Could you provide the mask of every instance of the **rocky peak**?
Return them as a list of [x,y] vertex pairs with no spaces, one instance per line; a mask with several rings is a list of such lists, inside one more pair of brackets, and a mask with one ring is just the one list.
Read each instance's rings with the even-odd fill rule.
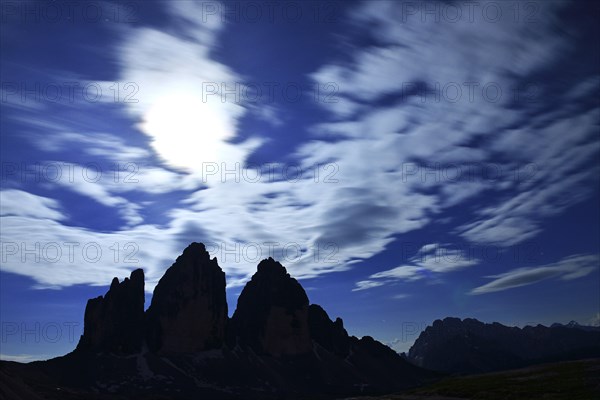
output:
[[143,337],[144,305],[144,270],[138,269],[131,273],[130,278],[125,278],[122,283],[115,277],[112,281],[110,288],[104,297],[100,296],[89,300],[86,307],[84,319],[84,331],[76,350],[99,352],[126,353],[137,353],[141,348]]
[[308,322],[311,336],[314,341],[326,349],[340,356],[344,357],[348,355],[350,344],[350,340],[346,330],[344,328],[342,318],[336,318],[335,322],[332,322],[328,315],[322,307],[315,304],[310,304],[308,312]]
[[260,262],[255,273],[246,285],[239,297],[237,308],[231,320],[231,334],[235,343],[248,346],[257,352],[278,356],[302,354],[311,351],[311,343],[308,325],[308,298],[304,290],[298,282],[288,274],[286,268],[272,258],[268,258]]
[[227,319],[227,306],[225,292],[225,274],[219,266],[216,258],[211,259],[203,244],[194,242],[188,246],[167,271],[156,286],[146,318],[146,338],[150,350],[162,353],[189,353],[222,347]]

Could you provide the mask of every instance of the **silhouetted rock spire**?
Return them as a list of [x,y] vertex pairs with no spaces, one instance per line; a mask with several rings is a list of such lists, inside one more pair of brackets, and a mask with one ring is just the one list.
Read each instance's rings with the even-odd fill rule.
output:
[[194,242],[190,244],[165,273],[155,288],[151,304],[147,312],[146,325],[146,336],[149,350],[162,353],[190,353],[219,347],[223,344],[228,313],[225,292],[225,275],[219,266],[216,258],[211,259],[203,244]]
[[279,263],[270,258],[260,262],[255,273],[240,294],[236,310],[231,320],[231,334],[236,344],[249,346],[258,353],[265,353],[276,356],[283,355],[294,355],[306,353],[311,350],[311,343],[308,325],[308,298],[304,290],[298,282],[288,274],[286,269]]
[[129,353],[138,352],[141,348],[143,337],[144,305],[144,270],[138,269],[131,273],[130,278],[125,278],[122,283],[115,277],[112,282],[109,290],[104,297],[100,296],[89,300],[86,307],[84,319],[84,332],[77,347],[78,350],[84,350],[96,352]]
[[334,322],[330,320],[329,316],[321,306],[314,304],[310,304],[308,312],[308,322],[311,336],[314,341],[329,351],[339,356],[344,357],[348,355],[350,344],[350,340],[346,330],[344,328],[342,318],[337,318]]

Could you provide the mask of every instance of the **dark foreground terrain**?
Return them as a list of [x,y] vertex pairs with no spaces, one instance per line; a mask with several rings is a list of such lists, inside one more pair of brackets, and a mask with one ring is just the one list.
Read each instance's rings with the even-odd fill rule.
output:
[[[426,386],[396,394],[380,396],[342,397],[347,400],[449,400],[464,399],[501,400],[512,399],[535,400],[539,399],[558,400],[591,400],[600,398],[600,358],[539,365],[521,369],[492,373],[459,377],[450,377]],[[178,399],[178,395],[174,392],[172,396],[164,395],[147,395],[140,397],[132,397],[120,395],[93,393],[88,391],[60,388],[53,385],[43,373],[36,373],[22,364],[3,361],[0,365],[0,398],[7,399],[39,400],[44,399],[54,400],[87,399],[95,400],[156,399]],[[322,396],[305,396],[304,399],[318,399]],[[207,392],[206,396],[197,398],[213,399]],[[252,396],[246,399],[252,400]]]
[[443,400],[463,399],[502,400],[512,399],[535,400],[539,399],[558,400],[592,400],[600,398],[600,359],[583,360],[546,364],[525,368],[507,371],[459,377],[452,377],[443,379],[436,383],[399,394],[375,397],[351,397],[352,400]]

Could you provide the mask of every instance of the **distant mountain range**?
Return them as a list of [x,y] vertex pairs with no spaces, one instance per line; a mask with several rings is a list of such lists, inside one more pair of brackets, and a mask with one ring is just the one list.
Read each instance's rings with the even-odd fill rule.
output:
[[348,335],[340,318],[333,321],[319,305],[311,304],[302,286],[290,276],[282,265],[271,258],[262,261],[241,293],[233,316],[229,319],[225,291],[225,275],[215,258],[211,259],[203,244],[193,242],[165,273],[156,287],[149,308],[144,312],[144,272],[138,269],[122,282],[115,278],[106,294],[88,301],[85,312],[83,334],[75,350],[67,355],[46,361],[27,364],[0,362],[0,397],[11,399],[211,399],[265,399],[298,398],[317,399],[359,394],[381,394],[416,386],[437,378],[437,374],[412,365],[388,347],[368,336],[361,339]]
[[600,326],[588,326],[582,325],[578,323],[575,321],[571,321],[567,324],[554,323],[549,327],[554,328],[561,327],[579,329],[579,330],[590,331],[600,332]]
[[444,320],[437,320],[423,331],[410,349],[407,358],[413,364],[435,371],[446,373],[475,373],[497,371],[521,367],[538,363],[596,357],[600,357],[600,328],[582,326],[573,321],[566,325],[554,324],[549,327],[540,325],[521,328],[504,326],[498,323],[487,324],[474,319],[445,318]]

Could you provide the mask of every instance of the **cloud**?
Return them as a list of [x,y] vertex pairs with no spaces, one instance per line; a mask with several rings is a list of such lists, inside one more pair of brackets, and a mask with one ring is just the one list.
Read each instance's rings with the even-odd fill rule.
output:
[[144,148],[127,145],[121,138],[112,134],[95,132],[84,134],[80,132],[69,132],[63,131],[64,127],[61,127],[44,124],[46,128],[59,128],[56,132],[52,134],[50,140],[47,139],[48,131],[45,132],[46,136],[43,141],[39,137],[35,142],[36,146],[47,151],[59,151],[69,146],[77,146],[90,156],[98,156],[116,162],[138,162],[145,159],[150,156],[150,152]]
[[494,280],[486,284],[472,290],[470,294],[476,295],[501,291],[513,288],[530,285],[547,279],[558,278],[562,280],[571,280],[586,276],[598,269],[598,265],[600,258],[596,255],[574,255],[565,258],[556,263],[536,267],[518,268],[499,275],[490,276],[487,278],[494,278]]
[[[182,173],[168,169],[154,163],[150,151],[142,147],[128,145],[122,138],[113,134],[94,131],[72,130],[62,122],[54,121],[51,117],[28,119],[27,124],[43,129],[43,134],[32,135],[32,143],[41,150],[51,153],[59,153],[74,147],[80,148],[80,153],[86,154],[91,162],[80,164],[64,158],[60,161],[42,161],[38,163],[45,172],[40,174],[40,180],[52,186],[59,184],[66,186],[77,181],[80,186],[86,183],[98,183],[90,194],[92,198],[96,191],[102,193],[98,200],[105,205],[111,205],[101,199],[107,197],[109,193],[122,193],[137,191],[153,194],[169,193],[178,190],[195,190],[204,186],[203,176]],[[17,173],[22,166],[17,163],[14,166]],[[10,178],[12,174],[6,173],[6,178]]]
[[281,112],[276,106],[270,105],[265,105],[257,106],[249,105],[252,113],[255,114],[258,118],[267,122],[274,127],[281,127],[284,123],[284,122],[281,116]]
[[452,249],[451,245],[433,244],[429,244],[422,247],[417,254],[412,260],[417,262],[418,265],[422,268],[430,271],[439,273],[448,272],[476,265],[478,264],[479,260],[471,257],[464,251],[457,247]]
[[[553,30],[557,23],[557,14],[563,4],[556,2],[545,4],[539,10],[537,25],[507,18],[491,21],[482,15],[452,21],[419,13],[408,15],[405,6],[393,1],[372,2],[366,1],[351,11],[352,19],[358,29],[370,23],[372,37],[380,43],[358,53],[352,69],[339,65],[330,65],[320,71],[320,80],[352,83],[344,86],[347,91],[362,99],[371,100],[385,94],[394,93],[405,87],[405,83],[420,81],[458,82],[479,81],[481,77],[503,83],[507,80],[501,73],[508,72],[518,75],[525,75],[552,61],[558,51],[566,45],[564,35],[557,35]],[[503,15],[510,15],[511,5],[493,2],[482,2],[481,6],[486,7],[486,3],[491,3],[500,8]],[[480,36],[474,37],[472,32],[478,32]],[[399,79],[390,80],[393,75]],[[445,62],[439,62],[441,56]]]
[[143,219],[139,213],[140,206],[129,201],[126,198],[117,196],[111,194],[107,187],[97,182],[97,178],[102,179],[103,171],[98,168],[86,168],[75,164],[62,163],[62,165],[68,169],[69,174],[62,174],[55,179],[54,183],[68,189],[87,197],[91,198],[103,205],[110,207],[116,207],[128,226],[132,226],[142,223]]
[[44,361],[55,356],[37,354],[33,355],[29,354],[20,354],[14,355],[0,354],[0,360],[8,361],[12,361],[22,363],[26,363],[36,361]]
[[[458,228],[461,235],[472,242],[481,243],[502,243],[507,246],[522,242],[535,236],[540,230],[540,223],[546,217],[558,214],[567,208],[587,198],[594,189],[590,184],[600,172],[599,164],[589,165],[600,150],[600,142],[594,139],[595,123],[600,117],[600,110],[595,109],[570,118],[555,121],[541,131],[527,128],[510,131],[493,142],[494,150],[507,152],[517,159],[521,158],[529,160],[526,165],[512,169],[512,184],[516,186],[516,194],[507,198],[493,206],[477,211],[479,218]],[[568,131],[568,135],[563,134]]]
[[369,280],[357,282],[353,291],[369,289],[393,282],[400,281],[410,282],[422,279],[428,277],[435,278],[440,274],[454,271],[479,264],[479,260],[468,257],[468,254],[462,250],[451,248],[441,244],[428,244],[421,247],[415,256],[410,259],[410,264],[379,272],[369,276]]
[[408,266],[401,266],[390,270],[384,271],[369,276],[374,279],[391,278],[397,280],[408,280],[408,281],[420,279],[419,272],[421,272],[423,269],[419,267],[407,265]]
[[[495,243],[508,247],[534,237],[541,231],[541,221],[587,198],[598,170],[598,164],[591,165],[600,148],[595,136],[598,108],[571,107],[568,113],[557,113],[555,104],[570,104],[588,97],[598,86],[597,76],[591,76],[551,101],[541,98],[546,86],[537,83],[537,97],[514,108],[515,93],[519,93],[524,82],[532,82],[533,75],[553,65],[559,55],[567,49],[569,37],[560,33],[558,16],[563,3],[545,3],[539,8],[537,24],[523,24],[504,18],[500,21],[487,21],[479,16],[473,21],[466,18],[450,22],[420,15],[407,15],[400,2],[363,2],[351,14],[351,21],[359,31],[367,25],[374,44],[366,47],[350,46],[354,51],[349,62],[335,62],[322,67],[311,76],[319,84],[336,83],[339,89],[336,96],[341,104],[361,102],[361,111],[347,111],[336,103],[321,103],[336,117],[336,121],[320,124],[315,129],[315,135],[343,138],[332,145],[324,141],[314,145],[321,157],[335,156],[335,149],[341,149],[346,158],[351,158],[353,146],[361,148],[362,159],[377,160],[371,164],[373,180],[378,178],[377,171],[401,170],[409,164],[415,166],[415,174],[388,174],[389,182],[399,182],[407,188],[400,198],[421,190],[431,193],[429,212],[439,212],[483,194],[494,200],[489,207],[476,211],[471,220],[458,228],[455,232],[474,243]],[[447,164],[464,168],[474,164],[497,173],[492,178],[480,173],[455,179],[442,175]],[[487,85],[504,93],[494,101],[481,89]],[[508,4],[493,3],[507,16],[511,13]],[[455,101],[444,89],[452,88],[462,94]],[[479,142],[476,149],[468,143]],[[478,88],[471,92],[467,85]]]
[[11,215],[2,217],[2,229],[0,233],[0,241],[2,245],[2,271],[32,277],[36,282],[35,288],[49,288],[56,289],[67,286],[82,284],[97,286],[107,285],[114,277],[125,278],[134,269],[143,268],[147,277],[146,290],[151,291],[168,266],[172,264],[176,256],[181,253],[184,245],[176,240],[177,227],[169,227],[161,229],[151,225],[142,225],[113,232],[95,232],[81,227],[68,225],[49,219],[41,219],[37,217]]
[[352,289],[354,291],[359,291],[368,289],[381,286],[385,283],[380,281],[374,281],[366,280],[364,281],[360,281],[356,282],[356,288]]
[[20,190],[11,189],[0,191],[0,216],[4,217],[11,216],[20,216],[32,218],[47,219],[57,221],[67,218],[60,210],[60,204],[55,200],[50,198],[39,196]]

